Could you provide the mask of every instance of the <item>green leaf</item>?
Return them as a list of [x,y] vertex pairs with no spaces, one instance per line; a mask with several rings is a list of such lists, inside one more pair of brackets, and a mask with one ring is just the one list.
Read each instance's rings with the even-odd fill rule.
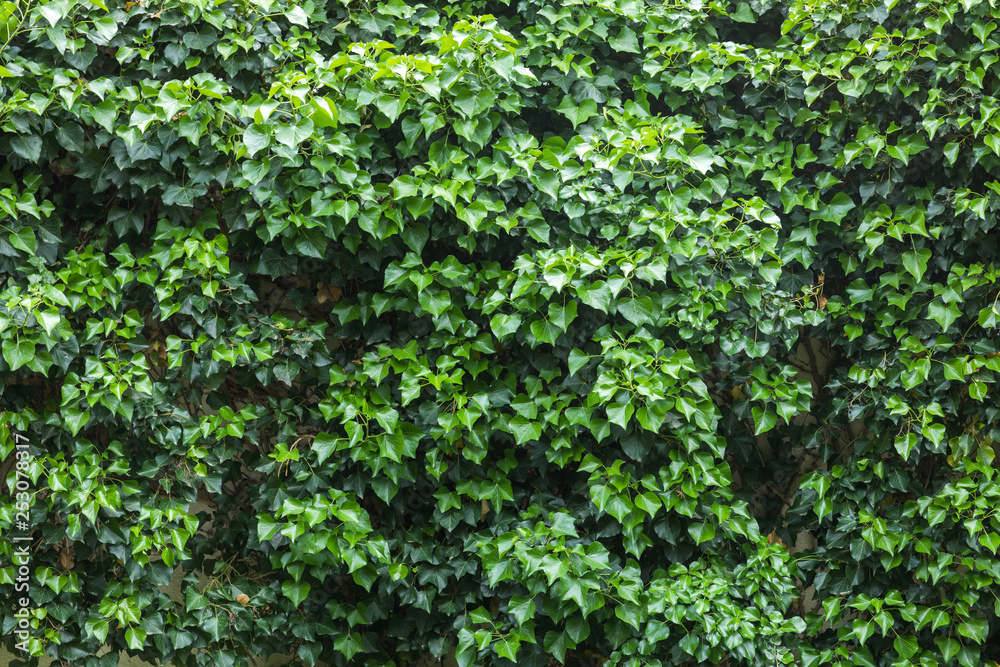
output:
[[608,421],[618,425],[625,430],[634,412],[634,408],[631,403],[622,404],[616,403],[611,403],[607,408]]
[[450,293],[445,290],[441,290],[434,292],[422,291],[417,299],[423,309],[432,315],[437,316],[441,315],[452,307],[452,301]]
[[291,601],[294,607],[298,608],[306,598],[310,590],[310,584],[302,581],[296,582],[288,580],[282,583],[281,589],[283,594]]
[[838,192],[833,198],[829,204],[821,204],[817,218],[821,220],[838,223],[856,206],[854,202],[850,196],[842,192]]
[[285,17],[293,24],[305,27],[308,26],[309,19],[308,15],[301,6],[295,5],[284,12]]
[[334,650],[344,655],[344,660],[348,662],[358,653],[364,650],[364,646],[358,633],[353,632],[341,634],[333,643]]
[[528,419],[520,415],[511,419],[510,424],[511,431],[518,445],[524,445],[530,441],[539,439],[542,432],[542,424]]
[[100,34],[103,39],[104,43],[109,42],[118,32],[118,25],[114,18],[107,16],[93,19],[93,25]]
[[309,138],[313,132],[314,124],[310,118],[303,118],[292,124],[282,124],[277,127],[274,132],[274,138],[280,143],[286,146],[294,148]]
[[715,162],[715,157],[710,148],[704,145],[700,145],[688,154],[687,159],[689,164],[695,169],[702,174],[706,173],[711,169]]
[[129,648],[135,650],[139,650],[143,648],[147,635],[147,631],[140,627],[131,627],[125,632],[126,642]]
[[523,625],[535,615],[536,611],[536,604],[535,599],[518,595],[514,595],[510,600],[508,607],[508,613],[513,615],[518,625]]
[[729,14],[729,17],[735,21],[746,23],[755,23],[757,19],[753,12],[748,4],[744,2],[740,2],[737,7],[736,11]]
[[531,180],[540,190],[554,199],[558,199],[559,193],[559,189],[561,182],[557,173],[553,172],[537,172],[532,175]]
[[953,322],[959,318],[961,313],[958,307],[955,303],[945,304],[938,302],[933,302],[928,307],[928,317],[936,321],[941,327],[943,332],[947,332]]
[[568,364],[571,377],[573,375],[590,360],[590,356],[575,348],[569,353]]
[[313,123],[314,128],[335,127],[338,125],[338,114],[336,105],[329,97],[318,97],[311,100],[307,111],[310,119]]
[[548,631],[543,639],[543,647],[546,652],[554,657],[561,663],[565,663],[566,651],[576,647],[576,643],[572,641],[567,632]]
[[517,653],[521,642],[517,640],[504,639],[497,642],[494,647],[497,653],[501,657],[506,658],[516,663]]
[[939,637],[934,640],[941,652],[942,656],[946,662],[950,661],[959,651],[961,647],[959,643],[956,639],[950,638]]
[[618,300],[617,305],[618,312],[634,325],[638,327],[652,322],[653,304],[651,297],[645,296],[636,298],[628,298]]
[[51,335],[53,330],[63,319],[57,311],[39,311],[35,313],[37,319],[42,325],[47,334]]
[[317,463],[322,464],[332,454],[337,450],[340,439],[326,433],[319,433],[312,442],[312,450],[316,453]]
[[9,144],[14,153],[28,162],[36,162],[40,159],[42,146],[42,141],[41,137],[34,135],[27,136],[21,135],[16,135],[9,140]]
[[27,364],[34,358],[35,349],[35,345],[31,340],[17,339],[5,339],[2,344],[2,351],[4,358],[9,365],[12,371],[14,371]]
[[925,248],[914,251],[907,251],[902,254],[902,263],[904,267],[910,274],[914,276],[915,280],[920,281],[927,269],[928,263],[931,257],[931,251]]
[[490,327],[499,340],[504,340],[508,338],[519,331],[522,321],[521,317],[518,315],[497,314],[490,321]]
[[608,40],[611,47],[617,51],[632,53],[640,53],[640,49],[636,33],[625,25],[616,37],[612,37]]
[[975,619],[970,619],[958,625],[958,634],[971,640],[981,645],[985,642],[988,627],[986,621]]
[[574,642],[579,643],[583,641],[589,637],[591,632],[590,624],[586,618],[575,615],[566,620],[566,632]]
[[716,533],[716,530],[714,524],[710,522],[705,522],[701,523],[693,523],[688,527],[688,531],[695,540],[696,544],[701,544],[714,538]]
[[922,431],[924,436],[933,442],[935,446],[939,445],[944,438],[946,430],[944,424],[935,423],[931,423],[922,427]]
[[88,635],[93,637],[103,644],[107,637],[110,626],[106,620],[100,619],[88,619],[85,623],[85,629]]
[[243,142],[246,147],[248,156],[252,157],[270,145],[270,137],[264,126],[254,124],[247,127],[243,134]]
[[976,400],[982,400],[986,397],[987,391],[987,387],[984,382],[976,381],[968,385],[970,397]]
[[389,122],[395,122],[403,111],[406,105],[406,101],[405,92],[398,96],[390,95],[383,95],[378,98],[375,105],[378,110],[388,118]]
[[492,624],[492,616],[486,609],[480,606],[469,612],[468,617],[468,622],[475,624]]
[[986,548],[995,555],[1000,551],[1000,534],[993,532],[984,532],[980,534],[979,539],[980,544]]
[[598,114],[597,103],[591,99],[586,99],[578,105],[569,95],[565,95],[557,108],[557,110],[569,119],[573,125],[574,129],[591,117]]
[[916,446],[918,442],[918,436],[914,433],[907,433],[896,437],[894,441],[894,446],[896,450],[904,460],[909,459],[909,455]]
[[755,406],[752,410],[753,417],[756,425],[754,435],[759,435],[769,431],[777,425],[778,417],[774,412],[767,411]]
[[23,227],[15,233],[13,232],[8,235],[11,245],[15,248],[33,254],[36,252],[36,237],[34,231],[28,227]]

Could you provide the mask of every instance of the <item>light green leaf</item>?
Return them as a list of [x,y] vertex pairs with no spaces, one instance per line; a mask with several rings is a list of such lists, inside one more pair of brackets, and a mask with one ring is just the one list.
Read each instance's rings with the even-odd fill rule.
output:
[[14,338],[12,339],[5,339],[2,344],[2,351],[4,358],[13,372],[28,363],[34,356],[35,346],[33,342],[29,340],[19,339]]
[[928,308],[928,314],[929,318],[935,320],[941,327],[943,332],[947,332],[952,323],[960,317],[961,313],[956,303],[946,304],[937,301],[930,304]]
[[750,7],[746,2],[740,2],[737,7],[736,11],[729,14],[729,17],[735,21],[746,23],[754,23],[757,19]]
[[312,450],[316,453],[317,459],[317,463],[321,464],[333,453],[337,450],[337,446],[340,439],[332,435],[325,433],[319,433],[312,442]]
[[980,400],[984,399],[987,393],[987,387],[985,383],[980,381],[975,381],[969,385],[969,396],[975,400]]
[[292,7],[284,12],[285,17],[293,24],[305,27],[308,26],[309,16],[301,6],[293,5]]
[[715,157],[710,148],[704,145],[699,145],[687,155],[687,160],[690,165],[699,172],[703,174],[708,172],[714,164]]
[[701,544],[714,538],[716,533],[715,527],[713,523],[707,521],[702,523],[693,523],[688,527],[688,531],[695,540],[696,544]]
[[126,632],[126,641],[129,648],[135,650],[139,650],[143,648],[147,634],[146,630],[140,627],[131,627]]
[[560,104],[556,109],[570,120],[573,125],[574,129],[591,117],[597,115],[598,111],[596,102],[591,99],[585,99],[579,105],[568,95],[564,95]]
[[313,132],[314,124],[310,118],[303,118],[292,124],[281,124],[275,129],[274,134],[275,139],[280,143],[286,146],[294,148],[309,138]]
[[281,589],[283,594],[290,599],[295,607],[298,607],[307,597],[311,587],[309,583],[302,581],[297,582],[288,580],[282,583]]
[[568,359],[568,364],[571,377],[573,375],[590,360],[590,356],[575,348],[570,353]]
[[843,192],[838,192],[833,198],[829,204],[820,204],[819,214],[816,217],[821,220],[838,223],[856,206],[852,198],[847,194]]
[[57,311],[38,311],[36,314],[36,319],[41,323],[47,334],[51,334],[53,329],[62,321],[62,318]]
[[264,126],[254,124],[247,127],[243,135],[243,142],[247,149],[248,156],[253,157],[257,153],[267,148],[270,144],[270,138]]
[[651,323],[653,311],[653,304],[652,300],[648,295],[636,298],[630,298],[620,299],[617,303],[618,312],[636,327]]
[[338,123],[338,116],[337,109],[333,101],[327,97],[318,97],[312,99],[309,104],[311,112],[310,118],[316,128],[331,127],[336,127]]
[[640,53],[640,49],[636,33],[630,28],[625,26],[616,37],[611,37],[608,43],[617,51],[632,53]]
[[927,269],[928,264],[931,257],[931,250],[926,248],[914,251],[907,251],[902,254],[902,263],[905,269],[918,281],[920,281]]
[[11,245],[15,248],[33,254],[36,252],[36,237],[34,231],[28,227],[23,227],[15,233],[11,232],[8,236]]
[[770,411],[766,411],[758,407],[753,407],[752,412],[756,427],[754,435],[759,435],[769,431],[777,425],[778,418],[776,413]]

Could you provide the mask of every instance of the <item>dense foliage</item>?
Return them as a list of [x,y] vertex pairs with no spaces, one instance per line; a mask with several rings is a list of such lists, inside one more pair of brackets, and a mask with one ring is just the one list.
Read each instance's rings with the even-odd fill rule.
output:
[[[706,1],[566,0],[379,2],[364,0],[11,0],[0,3],[0,378],[1,529],[15,529],[17,462],[30,480],[32,653],[91,667],[117,664],[118,651],[180,665],[240,665],[281,652],[304,664],[403,665],[428,656],[469,664],[744,665],[978,666],[1000,659],[1000,495],[996,467],[1000,330],[996,170],[1000,167],[1000,12],[991,0]],[[0,610],[5,643],[14,649],[14,603]],[[181,601],[161,590],[179,565],[185,574]],[[0,568],[0,592],[14,601],[15,566]]]

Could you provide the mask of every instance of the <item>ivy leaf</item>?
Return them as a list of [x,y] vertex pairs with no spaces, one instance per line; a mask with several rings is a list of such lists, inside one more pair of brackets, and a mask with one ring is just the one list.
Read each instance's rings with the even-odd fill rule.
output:
[[556,109],[569,119],[575,129],[581,124],[598,113],[596,101],[587,98],[578,104],[569,95],[565,95]]
[[322,464],[327,458],[337,450],[339,439],[327,433],[320,433],[314,439],[312,445],[312,449],[316,454],[318,464]]
[[907,433],[903,435],[897,436],[894,441],[894,446],[896,450],[904,460],[908,460],[910,454],[916,446],[918,442],[918,436],[914,433]]
[[981,645],[985,640],[988,627],[986,621],[977,619],[969,619],[964,622],[959,624],[958,629],[958,634],[971,640]]
[[274,130],[274,138],[280,143],[289,147],[294,148],[308,139],[312,135],[314,124],[310,118],[303,118],[292,124],[281,124]]
[[135,650],[139,650],[143,648],[147,635],[147,631],[140,627],[131,627],[125,632],[126,642],[129,648]]
[[42,146],[42,141],[41,137],[34,135],[25,136],[23,135],[18,135],[10,138],[10,147],[13,152],[20,157],[29,162],[36,162],[40,159]]
[[117,108],[112,99],[107,99],[90,108],[90,110],[95,122],[96,122],[106,130],[111,133],[114,129],[117,118]]
[[519,331],[522,321],[521,317],[518,315],[497,314],[490,321],[490,327],[499,340],[503,340],[510,337],[515,333]]
[[729,15],[734,21],[746,23],[755,23],[757,19],[753,12],[748,4],[744,2],[740,2],[737,7],[736,11],[729,14]]
[[291,600],[295,608],[299,607],[308,595],[311,587],[309,583],[304,582],[284,581],[281,587],[282,592],[287,598]]
[[28,227],[22,227],[21,229],[8,235],[11,245],[15,248],[33,254],[36,252],[36,237],[34,231]]
[[589,361],[590,357],[577,349],[574,348],[569,354],[568,363],[570,374],[572,376]]
[[285,17],[293,24],[308,27],[309,18],[308,15],[302,7],[297,5],[290,8],[284,12]]
[[164,191],[162,199],[163,204],[190,207],[194,205],[196,197],[201,196],[208,192],[204,185],[192,187],[180,184],[170,184]]
[[715,157],[710,148],[704,145],[700,145],[690,152],[687,157],[689,164],[700,173],[705,174],[711,169],[715,162]]
[[969,384],[969,396],[975,400],[983,400],[987,393],[987,388],[985,383],[978,381]]
[[617,51],[632,53],[640,53],[640,50],[636,34],[633,30],[626,26],[624,26],[617,36],[609,39],[609,44]]
[[494,648],[499,656],[516,663],[516,658],[520,645],[520,641],[516,640],[503,639],[497,642]]
[[938,302],[932,302],[928,308],[928,316],[939,324],[944,332],[947,332],[953,322],[959,318],[961,314],[957,305],[953,303],[949,304],[945,304]]
[[542,425],[534,421],[529,420],[522,416],[517,416],[510,420],[510,429],[518,445],[524,445],[530,441],[539,439],[542,432]]
[[57,311],[40,311],[36,313],[36,318],[42,325],[47,334],[51,335],[53,330],[63,319]]
[[93,26],[97,29],[106,44],[108,42],[118,33],[118,23],[111,17],[99,17],[93,21]]
[[634,413],[634,407],[629,403],[625,404],[613,403],[607,406],[608,421],[618,425],[623,429],[627,428],[629,421]]
[[830,222],[839,223],[856,205],[850,196],[842,192],[838,192],[833,198],[829,204],[821,204],[817,219]]
[[252,157],[270,145],[270,137],[262,125],[253,124],[247,127],[243,134],[243,142],[246,147],[248,156]]
[[543,647],[546,652],[552,655],[561,663],[565,663],[565,656],[567,651],[576,647],[576,643],[572,641],[567,632],[548,631],[543,639]]
[[534,617],[536,610],[536,601],[532,598],[516,595],[510,599],[508,606],[508,612],[513,615],[518,625],[522,626],[530,619]]
[[318,97],[310,100],[310,119],[313,123],[314,128],[332,127],[336,127],[338,123],[338,116],[337,107],[331,99],[326,97]]
[[907,251],[902,254],[902,262],[904,267],[910,274],[914,276],[915,280],[920,281],[927,269],[928,263],[931,257],[931,251],[925,248],[914,251]]
[[653,303],[651,298],[647,296],[642,297],[621,299],[617,302],[617,311],[636,327],[651,323],[653,310]]
[[32,341],[23,339],[5,339],[2,344],[2,353],[11,370],[14,371],[27,364],[34,358],[35,346]]
[[714,524],[709,522],[691,524],[688,529],[689,532],[694,539],[696,544],[701,544],[714,538],[716,533],[716,530]]
[[88,635],[93,637],[103,644],[108,634],[110,627],[109,623],[102,619],[88,619],[85,623],[85,629]]
[[777,424],[778,418],[774,412],[767,411],[755,406],[752,410],[753,417],[756,425],[754,435],[759,435],[767,432],[774,428]]

